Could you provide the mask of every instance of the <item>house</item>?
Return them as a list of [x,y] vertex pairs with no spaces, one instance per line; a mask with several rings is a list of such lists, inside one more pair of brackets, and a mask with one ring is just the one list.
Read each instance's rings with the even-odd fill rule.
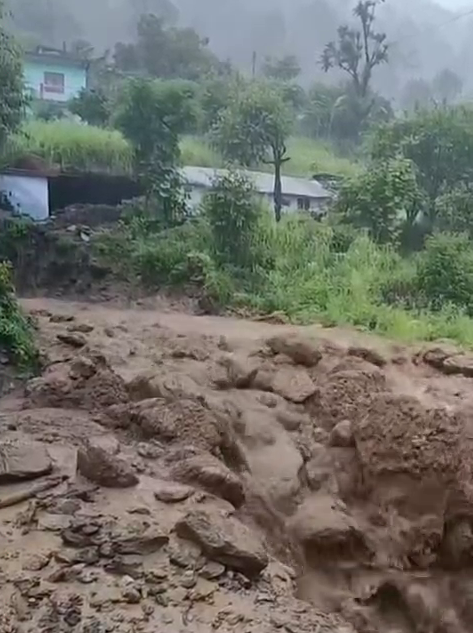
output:
[[[332,198],[332,194],[317,181],[299,178],[282,176],[283,212],[289,212],[306,211],[315,215],[323,215],[326,207]],[[204,195],[212,186],[214,179],[227,174],[228,170],[197,167],[184,167],[181,172],[188,187],[190,198],[190,206],[194,209],[198,207]],[[271,206],[274,202],[274,175],[269,173],[246,171],[241,172],[253,183],[256,193]]]
[[67,52],[66,48],[56,49],[41,46],[32,51],[26,52],[24,56],[24,70],[25,82],[27,89],[34,98],[57,102],[65,102],[78,95],[80,91],[87,87],[87,78],[88,62],[78,58]]
[[49,216],[49,180],[54,174],[51,172],[40,170],[22,169],[12,168],[10,169],[4,169],[0,174],[0,191],[13,211],[20,214],[28,215],[36,221],[46,220]]

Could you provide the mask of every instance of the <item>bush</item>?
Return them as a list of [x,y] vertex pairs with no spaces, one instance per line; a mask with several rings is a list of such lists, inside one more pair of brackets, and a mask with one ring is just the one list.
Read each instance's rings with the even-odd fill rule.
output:
[[205,196],[202,207],[203,213],[209,223],[213,241],[213,248],[215,256],[221,263],[243,267],[252,265],[252,248],[259,217],[260,210],[255,201],[253,185],[242,173],[231,171],[226,174],[215,179],[211,189]]
[[38,352],[34,342],[32,325],[22,312],[15,297],[11,279],[11,267],[5,263],[0,263],[0,348],[10,359],[22,369],[27,370],[34,370],[38,364]]
[[439,310],[450,303],[466,310],[469,315],[473,315],[473,253],[472,244],[466,235],[442,233],[429,237],[426,242],[425,251],[420,255],[417,270],[417,289],[425,298],[432,309]]

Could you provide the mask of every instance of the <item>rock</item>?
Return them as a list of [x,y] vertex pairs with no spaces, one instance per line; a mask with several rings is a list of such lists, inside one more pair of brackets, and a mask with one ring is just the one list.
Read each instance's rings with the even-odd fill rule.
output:
[[318,389],[306,371],[297,369],[286,368],[278,371],[274,377],[272,383],[272,388],[274,392],[282,396],[286,399],[295,403],[303,403],[314,394]]
[[348,349],[348,355],[355,357],[360,358],[378,367],[384,367],[387,363],[387,361],[378,351],[360,346],[353,346]]
[[349,420],[345,420],[338,423],[331,432],[329,442],[330,446],[336,447],[347,448],[355,446],[355,442],[352,425]]
[[322,355],[315,341],[303,337],[297,334],[281,335],[273,337],[265,342],[274,354],[282,354],[291,358],[294,363],[308,367],[314,367],[320,362]]
[[93,325],[85,323],[78,323],[80,324],[75,324],[68,327],[68,332],[75,333],[81,333],[86,334],[90,333],[95,329]]
[[249,358],[245,356],[234,354],[229,354],[219,358],[219,364],[226,369],[226,376],[225,385],[218,384],[218,386],[227,387],[231,387],[239,389],[246,389],[250,388],[258,372],[258,364],[254,358]]
[[205,579],[210,580],[214,580],[219,578],[225,574],[226,570],[225,566],[217,562],[212,561],[208,561],[200,571],[200,575]]
[[156,482],[154,485],[154,495],[157,500],[166,503],[176,503],[184,501],[194,494],[195,490],[192,487],[172,482]]
[[139,479],[128,463],[116,456],[112,450],[108,449],[101,444],[99,439],[95,440],[93,439],[86,442],[85,446],[78,450],[77,459],[77,469],[79,473],[94,483],[107,488],[126,488],[138,485]]
[[238,476],[228,469],[222,462],[210,455],[196,455],[198,456],[188,458],[181,461],[174,466],[171,472],[173,478],[181,482],[198,486],[215,495],[230,502],[237,508],[244,504],[245,497],[243,485]]
[[304,547],[308,556],[312,558],[329,560],[338,558],[347,559],[358,558],[368,555],[368,548],[366,544],[364,535],[354,519],[344,511],[334,497],[327,495],[317,495],[306,499],[299,508],[295,516],[289,520],[289,529]]
[[473,354],[459,354],[457,355],[451,356],[446,359],[443,364],[443,372],[447,374],[457,374],[462,375],[466,377],[473,377]]
[[71,315],[65,315],[58,314],[54,315],[50,315],[50,322],[53,323],[65,323],[74,321],[75,317]]
[[5,441],[0,442],[0,484],[33,479],[40,477],[51,472],[53,467],[51,459],[47,451],[43,445],[35,442]]
[[269,561],[265,550],[259,538],[247,527],[237,519],[222,515],[219,511],[207,509],[208,510],[194,510],[190,512],[176,524],[176,532],[182,538],[187,539],[200,545],[205,554],[211,559],[221,563],[234,570],[239,571],[248,577],[256,576],[266,567]]
[[335,474],[335,465],[329,450],[323,444],[316,444],[312,446],[312,458],[307,462],[305,466],[307,482],[311,490],[318,492],[323,490],[334,494],[338,492],[338,486]]
[[57,334],[57,340],[62,343],[77,349],[84,347],[87,343],[86,338],[80,334],[76,334],[69,333],[65,334]]
[[308,415],[301,413],[284,409],[276,411],[276,417],[278,421],[283,427],[286,431],[291,432],[297,431],[303,426],[310,424],[310,418]]

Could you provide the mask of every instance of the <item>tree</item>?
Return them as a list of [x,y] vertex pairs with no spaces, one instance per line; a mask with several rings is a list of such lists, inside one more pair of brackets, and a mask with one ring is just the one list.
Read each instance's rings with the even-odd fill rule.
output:
[[201,38],[194,29],[188,28],[183,29],[167,26],[163,18],[150,14],[140,16],[137,28],[137,38],[136,43],[130,44],[119,43],[115,45],[114,60],[116,67],[120,70],[128,72],[140,72],[150,77],[159,78],[182,78],[192,80],[198,80],[220,66],[217,58],[208,50],[208,40]]
[[360,23],[360,29],[343,26],[338,28],[338,41],[329,42],[326,46],[322,55],[321,63],[325,73],[333,68],[337,68],[348,74],[350,78],[351,89],[350,93],[353,100],[353,109],[358,111],[358,129],[367,118],[373,105],[371,85],[373,73],[376,67],[388,62],[388,45],[385,33],[375,31],[376,9],[378,4],[385,0],[359,0],[354,10],[354,15]]
[[8,135],[15,131],[21,122],[24,111],[25,103],[22,62],[20,52],[14,40],[6,30],[4,24],[3,5],[0,0],[0,151],[2,151]]
[[432,82],[432,93],[436,101],[444,105],[450,105],[454,103],[461,94],[463,87],[463,81],[457,74],[450,69],[446,68],[436,74]]
[[108,124],[111,113],[111,106],[109,101],[105,94],[100,90],[92,90],[82,89],[77,96],[69,101],[68,108],[71,113],[77,115],[85,122],[91,125],[100,126],[104,126]]
[[417,184],[412,163],[408,160],[400,158],[395,158],[386,161],[377,163],[375,167],[368,168],[358,177],[348,181],[343,185],[336,202],[335,210],[341,215],[343,221],[359,229],[366,229],[372,239],[381,244],[397,243],[405,226],[412,228],[421,210],[422,196]]
[[419,111],[410,117],[396,120],[377,129],[372,138],[371,157],[374,162],[386,160],[401,156],[410,160],[415,165],[417,180],[426,200],[423,216],[430,231],[436,227],[438,211],[437,199],[462,184],[473,183],[473,110],[465,107],[453,107],[451,108],[438,108],[428,111]]
[[179,135],[184,132],[192,116],[192,107],[189,94],[178,82],[163,82],[140,79],[134,79],[127,83],[121,96],[114,118],[114,123],[132,143],[135,151],[135,168],[147,191],[147,211],[159,224],[169,227],[180,223],[186,214],[186,208],[181,179],[177,166],[180,157],[179,144]]
[[282,165],[290,159],[287,154],[286,141],[292,126],[292,113],[280,93],[272,85],[265,82],[252,82],[245,87],[241,86],[232,99],[229,106],[224,110],[214,130],[214,141],[226,159],[248,166],[262,162],[274,165],[274,209],[277,222],[281,219],[282,205]]
[[295,80],[301,74],[301,69],[297,57],[294,55],[287,55],[281,58],[266,57],[263,67],[263,72],[264,76],[270,79],[274,79],[279,81],[288,82]]

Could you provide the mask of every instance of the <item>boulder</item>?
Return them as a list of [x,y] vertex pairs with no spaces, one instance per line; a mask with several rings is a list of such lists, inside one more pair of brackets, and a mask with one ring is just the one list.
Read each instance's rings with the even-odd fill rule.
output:
[[57,337],[58,341],[64,344],[74,348],[79,349],[83,347],[87,344],[87,340],[82,334],[78,333],[68,333],[64,334],[58,334]]
[[295,403],[303,403],[314,394],[318,389],[306,371],[299,369],[285,368],[279,370],[275,375],[272,382],[272,387],[273,391],[288,400]]
[[184,501],[193,495],[195,491],[195,489],[189,486],[172,482],[155,482],[153,493],[155,498],[159,501],[165,503],[176,503]]
[[36,442],[2,441],[0,444],[0,484],[33,479],[40,477],[51,472],[53,465],[50,457],[44,446]]
[[107,488],[126,488],[138,485],[139,479],[129,464],[121,458],[117,456],[115,451],[109,447],[104,445],[100,438],[88,440],[83,447],[78,450],[77,459],[77,470],[83,476],[94,483]]
[[228,501],[237,508],[244,504],[245,497],[243,485],[238,476],[228,469],[222,462],[210,455],[197,455],[180,461],[172,469],[171,474],[174,479],[180,482],[198,486],[220,498],[224,499]]
[[384,367],[387,363],[387,361],[380,352],[372,349],[360,346],[353,346],[348,349],[348,355],[355,357],[360,358],[365,361],[378,367]]
[[338,423],[333,429],[330,435],[329,444],[334,447],[346,448],[355,447],[355,442],[352,424],[349,420],[345,420]]
[[297,334],[281,335],[273,337],[265,342],[274,354],[282,354],[290,358],[296,364],[302,365],[310,368],[315,366],[320,362],[322,355],[315,341],[303,337]]
[[215,510],[192,510],[176,524],[176,533],[182,538],[187,539],[199,545],[207,556],[212,560],[218,562],[251,578],[262,572],[269,562],[267,554],[260,540],[250,529],[235,518],[226,516]]

